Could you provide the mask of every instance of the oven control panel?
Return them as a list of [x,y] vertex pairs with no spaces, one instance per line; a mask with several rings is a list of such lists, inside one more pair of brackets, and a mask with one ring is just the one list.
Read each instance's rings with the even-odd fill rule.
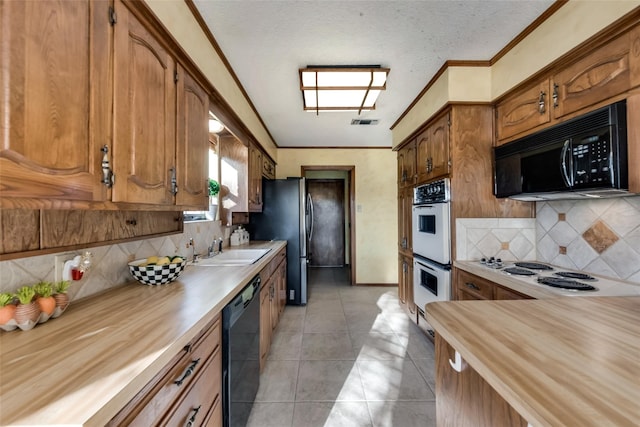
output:
[[430,203],[441,203],[450,201],[450,182],[448,177],[440,180],[434,181],[414,188],[414,193],[413,204],[416,205]]

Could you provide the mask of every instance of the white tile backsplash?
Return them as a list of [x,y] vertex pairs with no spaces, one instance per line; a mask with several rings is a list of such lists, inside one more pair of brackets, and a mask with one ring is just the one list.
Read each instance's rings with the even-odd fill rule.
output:
[[[576,269],[639,283],[640,271],[640,196],[618,198],[586,200],[573,200],[537,202],[537,260],[544,262],[548,262]],[[592,247],[594,236],[590,244],[584,234],[598,223],[617,241],[599,253]],[[561,221],[558,214],[566,214],[566,221]],[[566,247],[566,255],[561,254],[561,247]],[[600,236],[600,243],[604,242]]]
[[[184,233],[111,245],[87,248],[93,255],[93,261],[91,269],[87,271],[81,280],[72,282],[68,292],[71,300],[82,298],[123,284],[134,280],[130,274],[127,264],[130,255],[138,259],[159,254],[177,254],[191,258],[191,249],[186,247],[190,237],[194,239],[196,253],[206,253],[207,246],[212,242],[214,237],[224,237],[227,245],[230,232],[228,227],[221,227],[220,220],[184,223]],[[0,292],[12,292],[24,285],[31,285],[41,281],[55,281],[55,253],[0,262]],[[71,251],[70,259],[81,251]]]
[[535,256],[535,218],[458,218],[456,222],[456,260],[476,260],[483,257],[487,258],[492,257],[501,258],[506,261],[530,259]]
[[[501,257],[504,261],[523,260],[537,260],[568,268],[640,283],[640,195],[622,198],[536,202],[536,219],[520,218],[460,218],[456,220],[456,260],[476,260],[483,257]],[[602,234],[595,233],[590,241],[582,235],[587,231],[593,231],[595,224],[600,224],[600,230],[604,228],[614,242],[599,254],[593,247],[594,239],[606,242]]]

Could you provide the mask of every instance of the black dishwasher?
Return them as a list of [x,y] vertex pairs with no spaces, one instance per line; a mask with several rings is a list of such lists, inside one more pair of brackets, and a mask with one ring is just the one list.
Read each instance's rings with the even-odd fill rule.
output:
[[225,427],[242,427],[246,426],[259,386],[260,306],[259,296],[260,284],[260,275],[254,277],[251,281],[229,304],[223,308],[222,321],[223,335],[222,339],[223,417]]

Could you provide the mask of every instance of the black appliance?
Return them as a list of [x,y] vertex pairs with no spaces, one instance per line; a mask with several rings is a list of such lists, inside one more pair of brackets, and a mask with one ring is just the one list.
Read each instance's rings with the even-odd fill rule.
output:
[[247,228],[253,240],[287,240],[287,304],[305,305],[307,301],[307,249],[309,241],[312,236],[313,224],[313,205],[310,198],[306,192],[305,179],[296,177],[284,179],[270,180],[263,179],[263,213],[251,213]]
[[245,427],[259,387],[260,371],[260,355],[259,351],[260,335],[260,302],[259,293],[261,280],[258,274],[222,311],[222,372],[223,426],[228,427]]
[[621,101],[568,121],[553,127],[494,148],[494,193],[497,198],[507,197],[526,201],[583,198],[592,196],[605,197],[628,195],[627,134],[626,101]]

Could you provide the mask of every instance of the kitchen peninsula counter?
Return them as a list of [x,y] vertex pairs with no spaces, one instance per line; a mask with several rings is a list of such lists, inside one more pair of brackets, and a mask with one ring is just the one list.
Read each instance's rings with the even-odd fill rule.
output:
[[516,411],[534,427],[553,426],[637,426],[640,413],[640,297],[628,297],[600,297],[580,298],[562,297],[544,300],[435,302],[427,305],[427,320],[439,336],[457,351],[465,362],[475,371]]
[[73,302],[60,318],[51,320],[28,331],[0,332],[0,425],[61,426],[103,426],[121,410],[177,353],[220,313],[223,307],[258,274],[285,245],[285,241],[268,242],[257,242],[237,247],[241,249],[271,248],[270,252],[251,265],[234,267],[188,266],[177,280],[169,284],[158,286],[142,285],[135,281],[81,301]]

